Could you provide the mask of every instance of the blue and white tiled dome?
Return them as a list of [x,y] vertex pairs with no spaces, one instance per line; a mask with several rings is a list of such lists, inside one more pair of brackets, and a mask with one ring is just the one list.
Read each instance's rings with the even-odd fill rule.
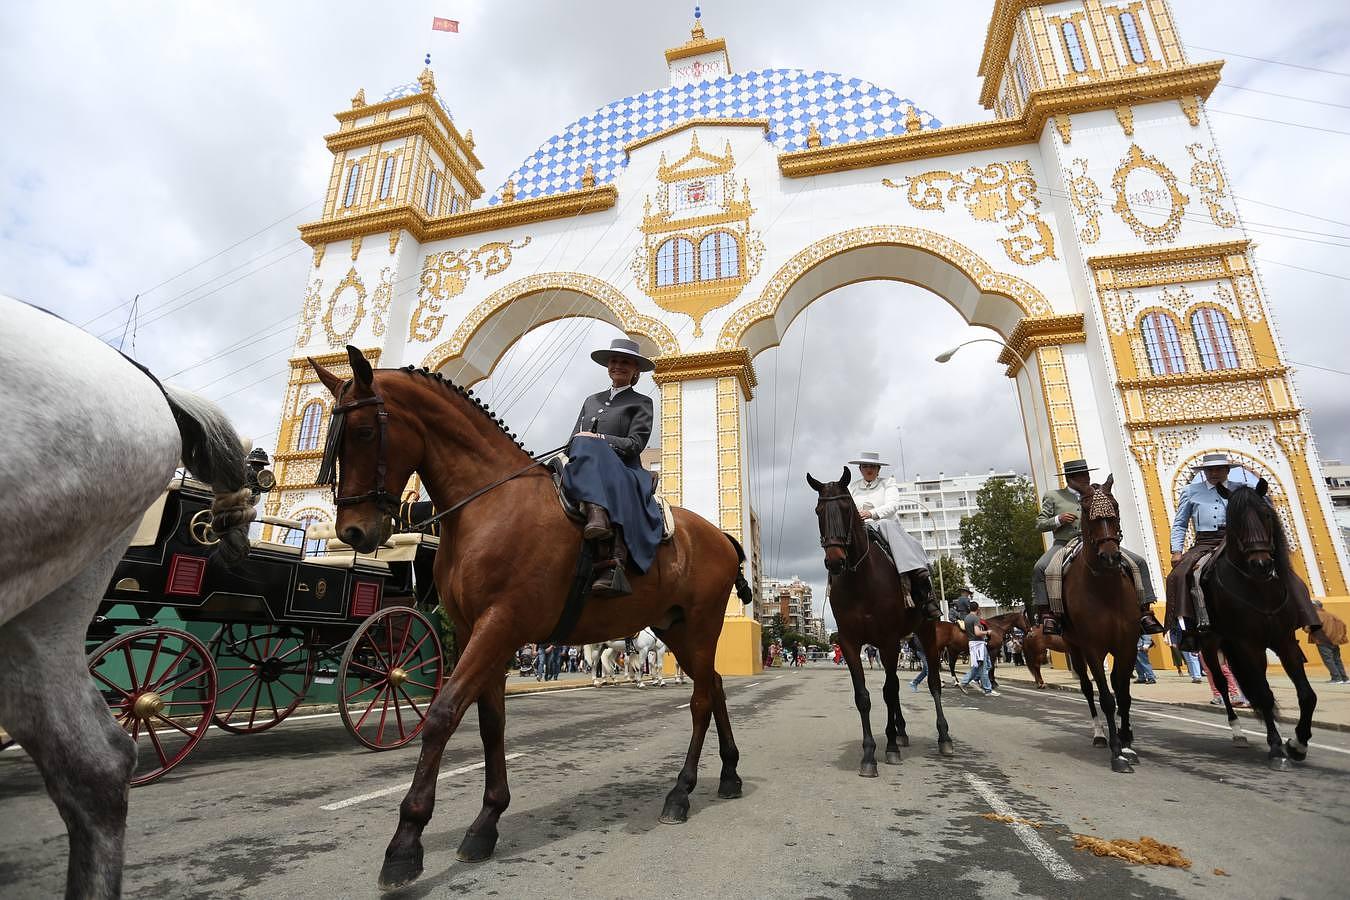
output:
[[[942,123],[901,96],[864,80],[826,72],[808,72],[792,69],[766,69],[650,91],[614,102],[575,122],[547,141],[510,176],[519,200],[579,189],[586,165],[591,163],[597,185],[613,181],[627,163],[624,145],[692,118],[769,119],[767,139],[781,151],[805,150],[810,123],[816,123],[823,147],[906,133],[905,118],[911,106],[917,108],[923,129],[940,128]],[[500,187],[488,203],[500,203]]]
[[[422,87],[419,81],[414,81],[392,88],[379,100],[382,102],[397,99],[422,93]],[[433,92],[433,97],[446,114],[453,122],[453,116],[448,105],[439,92]]]

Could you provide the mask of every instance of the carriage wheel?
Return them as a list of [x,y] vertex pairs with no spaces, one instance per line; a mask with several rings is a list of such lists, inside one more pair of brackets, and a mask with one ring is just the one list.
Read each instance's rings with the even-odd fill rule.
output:
[[369,748],[383,750],[403,746],[419,734],[424,724],[429,705],[439,689],[442,675],[441,646],[433,625],[423,614],[410,607],[389,607],[374,614],[359,627],[344,652],[339,669],[340,713],[345,725],[355,739]]
[[156,780],[186,758],[210,727],[216,696],[216,673],[209,651],[197,638],[183,631],[151,626],[117,636],[100,645],[89,657],[89,671],[116,720],[137,743],[138,759],[130,784],[137,787]]
[[217,707],[213,717],[215,724],[227,731],[238,734],[262,732],[281,722],[299,706],[311,684],[315,669],[314,655],[307,646],[302,633],[270,631],[248,625],[223,625],[209,642],[219,681]]

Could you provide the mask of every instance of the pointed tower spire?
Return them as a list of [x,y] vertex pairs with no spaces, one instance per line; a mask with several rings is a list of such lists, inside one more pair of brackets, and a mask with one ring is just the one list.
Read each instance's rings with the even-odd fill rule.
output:
[[671,87],[728,76],[731,72],[725,41],[721,38],[708,38],[704,31],[700,6],[694,6],[694,22],[690,32],[690,39],[683,44],[666,50],[665,55],[668,65]]

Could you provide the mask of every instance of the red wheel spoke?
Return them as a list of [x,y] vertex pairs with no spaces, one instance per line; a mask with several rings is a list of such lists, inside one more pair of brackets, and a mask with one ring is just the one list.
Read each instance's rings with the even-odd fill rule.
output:
[[347,695],[347,699],[350,700],[360,695],[373,688],[379,687],[387,684],[387,681],[382,680],[380,681],[374,681],[367,685]]
[[[219,720],[228,723],[249,692],[247,689],[241,691],[239,696],[229,710],[223,715],[217,715]],[[224,693],[222,691],[218,693]]]
[[408,661],[414,658],[418,650],[432,634],[427,631],[412,649],[405,654],[400,656],[400,666],[404,666]]
[[258,705],[260,701],[263,683],[261,679],[258,679],[254,690],[254,700],[250,710],[248,721],[248,727],[253,728],[258,710]]
[[148,689],[154,690],[159,693],[166,693],[174,688],[161,687],[165,680],[171,677],[178,665],[194,648],[189,644],[185,644],[184,648],[180,652],[166,668],[163,673],[155,682],[154,686]]
[[139,684],[139,679],[129,643],[123,643],[120,648],[124,656],[129,682],[134,688]]
[[353,659],[349,663],[350,666],[365,669],[365,670],[381,677],[382,678],[387,676],[389,670],[380,670],[364,664]]
[[420,719],[424,720],[425,716],[410,695],[400,686],[399,691],[410,706]]
[[156,643],[146,670],[145,683],[140,686],[142,691],[147,689],[151,674],[154,670],[164,639],[164,634],[160,632],[157,636]]
[[[394,705],[400,742],[406,740],[406,736],[401,715],[401,704],[398,699],[397,694],[394,694]],[[397,691],[401,694],[401,688]]]
[[[250,672],[250,674],[242,677],[236,681],[226,686],[220,687],[217,692],[222,695],[243,683],[257,677],[254,673]],[[247,689],[243,692],[247,694]]]
[[391,655],[396,658],[405,659],[403,652],[412,630],[413,619],[409,619],[405,625],[402,638],[397,652]]
[[432,685],[426,684],[410,678],[404,683],[415,685],[434,692],[437,689]]
[[191,700],[182,700],[164,701],[163,705],[167,707],[170,706],[187,706],[204,707],[210,704],[206,701],[201,699],[193,699]]
[[177,723],[161,714],[156,714],[156,718],[180,732],[190,740],[194,737],[193,733],[184,728]]
[[91,669],[91,674],[96,678],[114,690],[118,691],[121,695],[129,700],[134,696],[123,688],[113,682],[96,669]]
[[186,685],[192,681],[198,680],[204,677],[209,677],[211,673],[209,669],[203,666],[194,669],[171,684],[166,686],[156,688],[157,692],[162,693],[168,693]]
[[147,733],[159,757],[162,767],[168,767],[169,761],[154,729],[149,720],[145,720],[145,724]]
[[298,651],[303,650],[304,646],[303,642],[297,640],[297,642],[294,647],[278,657],[278,660],[283,660],[290,656]]
[[268,693],[274,720],[278,720],[281,718],[281,714],[278,709],[275,697],[273,692],[271,683],[267,683],[267,689]]
[[383,745],[383,734],[390,700],[394,694],[390,690],[386,695],[376,733],[375,743],[378,745]]
[[383,671],[387,672],[392,668],[384,656],[380,652],[379,648],[369,634],[363,637],[364,641],[369,644],[370,648],[374,653],[379,663],[384,667]]
[[405,667],[405,672],[411,672],[423,670],[427,665],[439,664],[440,661],[435,655],[415,666],[409,667]]
[[365,720],[373,709],[374,705],[379,702],[380,696],[385,691],[381,690],[370,703],[356,724],[354,730],[359,731]]

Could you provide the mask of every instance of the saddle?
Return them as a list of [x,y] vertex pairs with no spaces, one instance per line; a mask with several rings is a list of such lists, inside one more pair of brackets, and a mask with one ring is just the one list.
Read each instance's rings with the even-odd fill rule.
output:
[[[894,552],[885,536],[875,529],[866,527],[870,542],[883,554],[900,576],[903,584],[907,586],[911,584],[908,573],[900,572],[894,556]],[[906,589],[903,593],[902,598],[906,607],[914,606],[911,589]]]
[[[575,522],[584,523],[586,518],[579,505],[568,497],[563,488],[562,473],[568,458],[562,453],[547,461],[546,466],[550,472],[559,502],[566,516]],[[658,473],[653,473],[653,492],[650,496],[655,499],[662,516],[662,543],[667,543],[673,538],[675,531],[675,519],[672,508],[664,497],[655,492],[658,481]]]
[[[1045,571],[1045,584],[1047,595],[1051,602],[1051,609],[1064,609],[1062,602],[1063,577],[1069,566],[1082,551],[1084,545],[1081,536],[1074,538],[1055,551]],[[1125,569],[1129,572],[1135,588],[1141,597],[1144,593],[1142,575],[1132,559],[1128,555],[1122,554]]]

